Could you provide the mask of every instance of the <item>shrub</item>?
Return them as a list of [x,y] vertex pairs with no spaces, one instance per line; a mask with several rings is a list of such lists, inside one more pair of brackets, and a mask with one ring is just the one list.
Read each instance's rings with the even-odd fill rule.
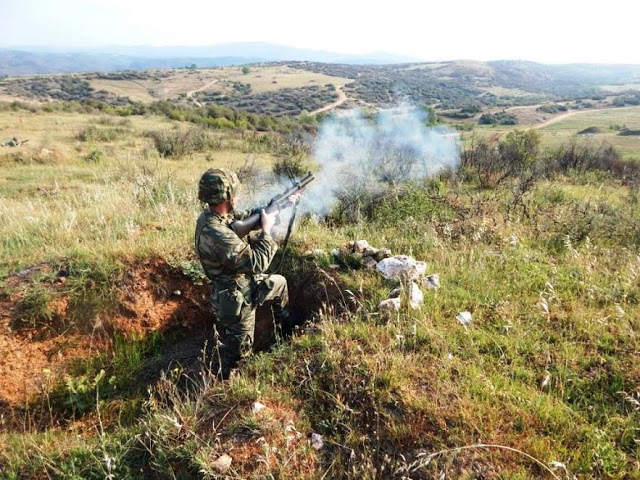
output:
[[478,121],[479,124],[498,125],[517,125],[517,118],[514,116],[503,111],[496,113],[492,114],[488,113],[481,115]]
[[114,128],[100,128],[94,125],[91,125],[78,131],[75,136],[77,140],[85,142],[89,141],[108,142],[116,140],[129,132],[127,129],[118,127]]
[[97,163],[101,162],[104,158],[105,155],[103,151],[99,149],[93,149],[90,153],[85,156],[84,159],[85,161],[93,163]]
[[482,188],[494,188],[510,177],[522,175],[531,170],[537,159],[541,136],[536,130],[513,130],[501,142],[497,144],[484,140],[479,141],[463,151],[461,155],[461,168],[471,168],[477,176]]
[[275,153],[276,159],[272,167],[272,171],[277,178],[283,179],[285,178],[292,181],[301,177],[309,170],[305,161],[307,156],[310,151],[310,145],[300,137],[288,136],[277,144]]
[[208,134],[204,130],[197,128],[191,128],[187,130],[171,131],[164,130],[150,131],[145,134],[152,139],[155,147],[159,154],[164,157],[178,157],[191,154],[205,150],[213,146],[214,142]]

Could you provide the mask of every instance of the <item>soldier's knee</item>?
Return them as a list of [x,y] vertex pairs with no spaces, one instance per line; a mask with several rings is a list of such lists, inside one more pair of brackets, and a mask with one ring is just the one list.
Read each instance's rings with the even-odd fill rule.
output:
[[276,274],[274,274],[270,276],[270,278],[273,282],[273,290],[277,292],[286,292],[288,291],[288,287],[286,278],[284,276]]

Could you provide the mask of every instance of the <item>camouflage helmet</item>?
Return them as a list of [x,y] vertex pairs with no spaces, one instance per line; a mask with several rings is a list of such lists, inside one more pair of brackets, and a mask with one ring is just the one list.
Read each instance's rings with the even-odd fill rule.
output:
[[211,204],[216,204],[231,200],[238,192],[240,185],[237,175],[231,170],[224,168],[218,168],[214,169],[209,169],[200,177],[198,192],[198,197],[200,201]]

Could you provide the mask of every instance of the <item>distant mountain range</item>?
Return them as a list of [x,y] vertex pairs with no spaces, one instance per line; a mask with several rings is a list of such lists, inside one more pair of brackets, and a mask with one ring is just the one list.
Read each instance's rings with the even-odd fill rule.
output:
[[362,65],[368,64],[377,65],[415,62],[417,59],[379,52],[363,55],[349,55],[256,42],[257,43],[235,43],[207,46],[176,46],[160,47],[138,46],[76,47],[16,47],[0,49],[0,75],[20,75],[98,71],[114,71],[130,69],[157,68],[179,68],[194,64],[200,67],[222,66],[275,61],[307,61],[327,63]]

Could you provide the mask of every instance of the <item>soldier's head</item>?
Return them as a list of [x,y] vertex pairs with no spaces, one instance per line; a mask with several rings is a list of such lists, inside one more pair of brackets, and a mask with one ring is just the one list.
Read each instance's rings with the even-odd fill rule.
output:
[[236,196],[240,188],[240,182],[235,172],[225,168],[218,168],[214,169],[208,169],[201,177],[199,182],[198,195],[199,200],[211,206],[224,203],[229,201],[232,208],[234,205]]
[[15,136],[11,139],[15,142],[18,142],[17,136],[16,138]]

